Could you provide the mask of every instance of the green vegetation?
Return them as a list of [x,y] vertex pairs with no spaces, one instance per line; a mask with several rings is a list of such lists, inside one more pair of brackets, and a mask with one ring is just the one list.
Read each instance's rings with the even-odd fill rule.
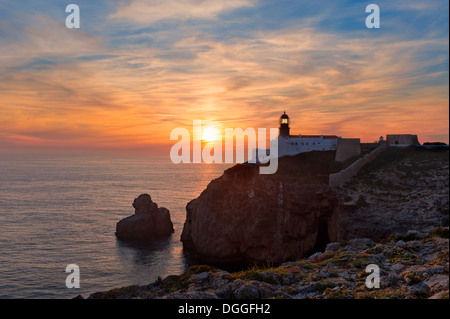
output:
[[[346,269],[356,269],[363,270],[371,261],[372,254],[364,253],[348,253],[341,249],[337,251],[323,254],[316,259],[312,260],[305,259],[297,261],[295,265],[276,267],[266,267],[254,266],[249,269],[234,273],[232,277],[244,280],[253,280],[262,281],[271,284],[279,283],[283,279],[289,276],[296,277],[298,280],[307,282],[312,279],[305,273],[313,274],[317,280],[317,275],[313,270],[319,270],[326,266],[331,266]],[[330,278],[339,277],[339,274],[331,269]]]
[[373,255],[369,254],[361,254],[345,253],[347,254],[326,253],[321,256],[319,263],[322,265],[332,264],[340,268],[346,269],[355,267],[362,269],[366,267],[367,265],[371,263],[370,257]]
[[446,292],[442,294],[440,299],[449,299],[449,292]]
[[447,227],[436,227],[431,234],[432,237],[445,238],[449,238],[449,228]]
[[401,261],[403,265],[405,265],[422,264],[423,262],[418,256],[411,252],[407,250],[403,249],[394,249],[392,253],[393,254],[388,255],[388,257],[391,257],[386,261],[389,263],[394,263],[400,261]]
[[156,281],[155,284],[156,284],[168,292],[172,292],[188,288],[189,283],[189,279],[192,275],[210,271],[215,273],[218,269],[207,265],[196,265],[191,267],[187,271],[182,274],[178,276],[169,276],[164,280],[160,281]]
[[242,271],[236,272],[232,274],[234,278],[248,281],[253,280],[264,282],[275,285],[280,283],[281,281],[289,276],[293,276],[301,280],[305,277],[304,273],[301,269],[297,267],[287,266],[274,267],[270,266],[265,267],[263,266],[254,265],[250,268]]
[[357,299],[404,299],[408,295],[403,291],[394,290],[390,289],[383,289],[385,290],[367,291],[362,291],[356,294],[354,298]]
[[251,269],[233,274],[233,277],[236,278],[248,281],[253,280],[269,283],[267,284],[277,284],[277,280],[272,276],[265,276],[261,273],[264,271],[267,271],[271,268],[269,268],[265,270],[255,265]]
[[385,243],[392,241],[397,241],[402,240],[405,242],[416,240],[420,240],[422,238],[415,233],[409,233],[411,234],[399,235],[391,235],[385,239],[380,242]]

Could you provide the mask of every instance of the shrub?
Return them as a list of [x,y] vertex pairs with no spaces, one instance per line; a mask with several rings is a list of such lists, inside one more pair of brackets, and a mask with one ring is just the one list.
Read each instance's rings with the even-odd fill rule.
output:
[[449,238],[449,228],[447,227],[436,227],[431,234],[432,237],[447,238]]

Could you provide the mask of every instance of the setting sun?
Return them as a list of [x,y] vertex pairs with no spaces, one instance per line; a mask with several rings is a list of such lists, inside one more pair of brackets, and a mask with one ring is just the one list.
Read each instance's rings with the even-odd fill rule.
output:
[[207,142],[213,142],[221,140],[221,135],[220,131],[217,127],[211,126],[207,126],[202,132],[202,141]]

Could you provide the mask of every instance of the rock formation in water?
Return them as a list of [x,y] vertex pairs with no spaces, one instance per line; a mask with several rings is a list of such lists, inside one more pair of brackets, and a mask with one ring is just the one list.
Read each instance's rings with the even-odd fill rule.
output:
[[158,208],[158,205],[152,201],[150,195],[146,194],[143,194],[134,200],[133,205],[135,209],[135,214],[119,221],[116,226],[116,236],[121,239],[137,240],[146,239],[167,237],[174,232],[172,221],[171,223],[169,210],[163,207]]

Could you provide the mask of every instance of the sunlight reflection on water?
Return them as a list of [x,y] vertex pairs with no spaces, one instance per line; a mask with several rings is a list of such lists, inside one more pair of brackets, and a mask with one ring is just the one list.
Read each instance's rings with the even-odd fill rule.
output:
[[[185,205],[198,196],[212,179],[219,177],[230,165],[220,164],[211,165],[193,164],[175,165],[165,159],[60,157],[56,158],[1,157],[0,165],[0,298],[71,298],[79,294],[86,296],[94,292],[134,284],[147,284],[159,277],[181,273],[186,267],[180,237],[185,217]],[[130,244],[117,240],[114,233],[116,222],[134,213],[132,201],[141,193],[148,193],[157,204],[170,210],[175,232],[169,239],[145,245]],[[69,289],[65,288],[65,267],[72,262],[80,266],[81,289]]]

